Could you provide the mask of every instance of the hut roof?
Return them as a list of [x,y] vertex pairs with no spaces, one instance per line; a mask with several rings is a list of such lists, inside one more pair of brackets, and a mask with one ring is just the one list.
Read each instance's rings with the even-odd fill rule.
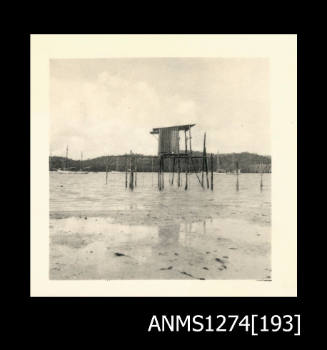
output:
[[192,127],[196,125],[197,124],[188,124],[186,125],[182,125],[166,127],[157,128],[153,128],[153,130],[149,133],[152,134],[159,134],[159,130],[162,129],[169,129],[171,128],[178,129],[178,131],[183,130],[187,131],[188,130]]

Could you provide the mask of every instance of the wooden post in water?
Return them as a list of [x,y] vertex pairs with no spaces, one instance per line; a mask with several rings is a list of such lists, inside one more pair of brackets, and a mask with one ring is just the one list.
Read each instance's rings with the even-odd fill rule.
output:
[[189,157],[185,158],[185,190],[189,189],[188,188],[188,162],[189,158],[187,158]]
[[130,179],[129,186],[132,191],[134,187],[134,176],[132,162],[132,151],[130,151]]
[[189,177],[188,182],[188,188],[190,188],[190,180],[191,176],[190,178],[191,172],[191,156],[189,156],[188,159],[188,173]]
[[133,190],[134,188],[134,174],[133,170],[131,170],[130,175],[130,189]]
[[159,154],[158,161],[158,188],[160,192],[161,190],[161,157]]
[[[206,177],[207,187],[209,190],[209,186],[208,169],[208,161],[206,151],[206,132],[204,135],[204,142],[203,157],[203,161],[204,167],[203,171],[207,172],[206,173]],[[202,178],[202,183],[203,181],[203,176]],[[204,187],[204,184],[203,185]]]
[[168,176],[169,174],[168,179],[168,181],[171,186],[171,158],[168,158]]
[[201,183],[203,189],[204,187],[204,179],[205,163],[205,146],[206,134],[205,132],[204,137],[203,149],[202,162],[202,170]]
[[208,173],[209,175],[208,164],[208,158],[207,155],[205,159],[206,173],[206,177],[207,189],[209,189],[209,178]]
[[236,163],[236,175],[237,179],[236,184],[236,189],[238,192],[239,188],[239,165],[237,160]]
[[211,152],[211,190],[213,190],[213,155]]
[[[190,167],[192,159],[192,143],[191,139],[192,141],[191,131],[191,127],[189,124],[189,130],[188,128],[189,134],[189,138],[188,136],[189,144],[189,149],[188,164],[187,164],[189,176],[191,175],[190,172],[190,168],[192,167]],[[188,186],[189,188],[189,183]],[[190,183],[190,180],[189,181]]]
[[135,155],[135,187],[137,187],[137,159]]
[[260,183],[260,189],[262,192],[263,186],[263,165],[261,162],[260,167],[260,174],[261,178]]
[[181,180],[180,173],[181,169],[180,164],[180,158],[177,159],[178,173],[178,182],[177,180],[178,184],[178,187],[182,186],[181,185]]
[[204,157],[202,160],[202,167],[201,172],[202,170],[201,177],[201,185],[203,189],[204,187]]
[[126,155],[125,174],[125,188],[127,188],[128,180],[128,162],[127,153]]
[[161,172],[161,178],[162,176],[161,183],[161,189],[164,189],[164,158],[162,155],[162,159]]

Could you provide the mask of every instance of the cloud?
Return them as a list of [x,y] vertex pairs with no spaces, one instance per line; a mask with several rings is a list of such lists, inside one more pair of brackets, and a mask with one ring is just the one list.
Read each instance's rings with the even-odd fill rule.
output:
[[193,149],[202,150],[203,134],[207,132],[208,152],[236,152],[249,151],[270,154],[269,100],[267,64],[264,60],[220,59],[197,59],[153,60],[105,60],[101,63],[93,60],[75,60],[71,61],[54,59],[51,72],[51,154],[64,155],[67,143],[70,147],[70,156],[77,159],[83,150],[85,157],[94,157],[106,154],[121,154],[132,150],[137,153],[152,154],[157,153],[157,141],[149,132],[154,127],[193,123],[198,124],[192,131],[192,141]]
[[94,82],[72,81],[53,78],[51,82],[52,99],[51,108],[51,147],[53,153],[63,153],[66,144],[70,144],[71,154],[75,156],[82,150],[91,157],[106,153],[115,154],[123,153],[133,149],[133,151],[151,154],[157,150],[152,136],[148,134],[152,127],[164,126],[174,124],[185,123],[186,120],[195,119],[196,109],[195,103],[191,100],[184,99],[179,95],[167,96],[159,96],[157,90],[144,81],[133,82],[102,71]]

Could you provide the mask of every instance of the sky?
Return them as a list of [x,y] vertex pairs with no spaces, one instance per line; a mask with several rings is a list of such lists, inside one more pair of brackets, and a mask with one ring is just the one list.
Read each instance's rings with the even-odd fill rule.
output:
[[64,156],[68,144],[70,158],[79,159],[82,151],[84,159],[107,155],[116,155],[128,152],[156,155],[158,148],[156,136],[150,134],[152,128],[195,123],[196,125],[192,130],[192,150],[202,150],[204,132],[206,132],[207,152],[212,153],[250,152],[267,155],[271,154],[270,143],[269,61],[265,58],[113,58],[111,59],[51,59],[50,64],[50,149],[52,156]]

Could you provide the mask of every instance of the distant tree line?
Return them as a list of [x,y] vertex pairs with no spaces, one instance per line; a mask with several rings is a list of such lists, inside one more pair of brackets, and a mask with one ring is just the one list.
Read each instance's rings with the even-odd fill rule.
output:
[[[125,155],[111,156],[103,156],[91,159],[86,159],[82,162],[79,160],[68,159],[66,163],[66,158],[63,157],[53,156],[49,158],[49,169],[54,170],[67,168],[74,170],[86,169],[91,172],[103,172],[108,168],[109,171],[124,171],[130,167],[130,154],[123,154]],[[214,171],[218,170],[224,172],[234,172],[236,168],[236,161],[239,168],[242,173],[253,173],[262,171],[265,172],[271,172],[271,157],[247,152],[243,152],[241,153],[233,153],[213,155],[213,167]],[[139,154],[133,154],[132,157],[133,166],[137,163],[137,171],[144,172],[158,171],[158,157]],[[190,170],[193,171],[193,166],[196,171],[202,168],[202,159],[193,159],[193,164]],[[164,171],[170,171],[172,168],[172,160],[166,159],[164,166]],[[186,167],[186,162],[181,159],[181,171],[185,171]],[[202,152],[193,151],[193,155],[197,156],[201,156]],[[211,163],[209,157],[208,162],[209,172],[211,169]],[[210,153],[206,155],[210,157]]]

